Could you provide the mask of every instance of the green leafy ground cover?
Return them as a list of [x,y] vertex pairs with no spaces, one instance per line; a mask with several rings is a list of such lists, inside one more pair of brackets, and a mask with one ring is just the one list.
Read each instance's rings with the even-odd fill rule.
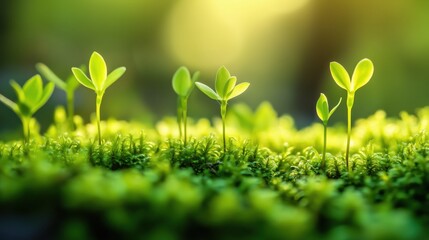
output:
[[188,141],[186,145],[180,140],[176,117],[166,118],[151,126],[111,119],[101,122],[104,142],[98,144],[96,119],[87,125],[76,115],[74,121],[76,126],[74,132],[67,132],[68,123],[62,108],[56,112],[54,124],[41,136],[36,123],[32,121],[30,142],[26,146],[20,141],[0,142],[0,239],[89,239],[105,237],[116,239],[140,238],[145,239],[424,239],[429,233],[429,193],[429,108],[423,108],[412,114],[403,112],[397,117],[388,118],[382,110],[367,118],[354,121],[350,147],[349,172],[345,162],[345,141],[348,129],[342,124],[328,126],[328,136],[325,171],[321,169],[324,125],[319,122],[298,131],[291,116],[278,116],[269,103],[263,103],[254,111],[245,105],[232,106],[227,116],[228,148],[223,152],[222,120],[188,119]]

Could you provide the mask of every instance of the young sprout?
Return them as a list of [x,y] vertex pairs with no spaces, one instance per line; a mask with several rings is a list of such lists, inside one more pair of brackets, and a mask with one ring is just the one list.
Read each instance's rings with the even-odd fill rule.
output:
[[223,127],[223,142],[224,152],[226,152],[225,122],[227,107],[228,100],[229,100],[241,94],[249,87],[250,83],[246,82],[241,83],[236,85],[237,78],[235,76],[231,76],[228,70],[222,65],[217,72],[215,83],[215,91],[206,85],[202,83],[198,82],[195,83],[198,88],[205,94],[210,98],[215,100],[220,103],[221,114]]
[[351,131],[351,115],[352,109],[354,102],[354,96],[356,91],[363,86],[368,83],[372,76],[374,71],[374,67],[372,61],[365,58],[358,63],[354,70],[351,81],[349,75],[345,69],[342,65],[336,62],[330,62],[330,68],[331,74],[333,78],[337,84],[339,86],[347,91],[347,111],[348,123],[347,125],[348,133],[346,151],[346,166],[349,170],[349,154]]
[[21,120],[23,127],[24,143],[28,143],[30,136],[30,121],[34,113],[44,105],[50,97],[54,89],[54,83],[48,83],[44,89],[43,84],[40,75],[36,75],[27,80],[22,89],[20,85],[13,80],[10,83],[17,95],[18,99],[16,103],[7,98],[0,93],[0,101],[10,108],[18,115]]
[[96,114],[98,133],[98,141],[101,145],[101,137],[100,114],[100,108],[103,96],[107,88],[115,82],[123,75],[126,70],[125,66],[114,69],[110,74],[107,74],[107,67],[105,62],[102,56],[98,52],[93,52],[90,58],[89,63],[89,68],[90,78],[84,73],[82,69],[74,67],[73,66],[72,71],[77,80],[84,86],[95,91],[96,95]]
[[329,111],[329,106],[327,97],[322,93],[321,93],[319,98],[316,104],[316,111],[318,116],[322,122],[324,126],[324,141],[322,157],[322,162],[321,167],[324,171],[325,169],[325,157],[326,153],[327,137],[327,129],[328,121],[332,114],[333,114],[340,104],[342,100],[342,98],[340,98],[340,99],[336,106]]
[[177,118],[179,129],[180,138],[182,138],[182,131],[183,133],[184,143],[186,146],[187,140],[187,102],[190,95],[194,87],[194,84],[199,77],[199,73],[198,71],[193,74],[192,79],[189,71],[186,67],[182,66],[175,73],[172,80],[172,84],[173,90],[177,93],[178,97]]
[[64,81],[57,76],[51,69],[44,64],[42,63],[37,63],[36,68],[39,72],[41,74],[48,80],[55,84],[58,88],[62,89],[66,93],[67,105],[67,110],[68,114],[67,118],[69,130],[73,130],[74,126],[73,122],[74,110],[74,93],[76,89],[79,85],[79,83],[73,75],[69,76],[66,81]]

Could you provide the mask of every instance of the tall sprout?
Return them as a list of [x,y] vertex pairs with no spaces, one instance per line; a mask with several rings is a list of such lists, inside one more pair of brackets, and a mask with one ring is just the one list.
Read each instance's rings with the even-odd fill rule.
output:
[[324,135],[323,140],[324,138],[322,157],[321,169],[325,170],[326,160],[326,156],[327,136],[327,127],[329,119],[338,107],[340,104],[342,100],[342,98],[340,98],[340,99],[336,106],[330,110],[329,111],[329,106],[327,97],[322,93],[321,93],[319,98],[316,104],[316,112],[318,116],[322,122],[324,127]]
[[177,70],[173,76],[172,83],[173,90],[175,91],[178,96],[177,114],[177,118],[179,129],[180,138],[184,137],[183,138],[184,144],[185,146],[187,142],[187,105],[188,99],[195,85],[194,84],[200,76],[198,71],[193,74],[191,79],[191,75],[189,71],[186,67],[182,66]]
[[101,136],[100,115],[100,110],[102,99],[107,88],[115,82],[123,75],[126,70],[125,66],[114,69],[110,74],[107,74],[107,67],[105,62],[102,56],[98,52],[93,52],[90,58],[89,63],[89,68],[90,78],[86,75],[82,69],[74,67],[73,66],[72,71],[77,80],[84,86],[95,91],[96,95],[96,114],[98,134],[98,141],[100,145],[102,140]]
[[250,83],[246,82],[241,83],[236,86],[237,79],[235,76],[231,76],[228,70],[223,66],[218,69],[216,76],[215,85],[215,91],[206,85],[202,83],[198,82],[195,83],[198,88],[205,94],[210,98],[215,100],[220,103],[220,109],[222,121],[223,142],[224,152],[226,152],[226,120],[227,104],[229,100],[237,96],[242,94],[249,87]]
[[347,135],[346,158],[346,166],[349,171],[349,154],[351,133],[351,129],[352,109],[354,102],[355,93],[358,89],[362,87],[368,83],[372,76],[374,71],[374,67],[372,61],[366,58],[358,63],[355,68],[351,80],[349,75],[345,68],[340,64],[336,62],[330,62],[330,68],[331,74],[333,78],[337,85],[347,91]]

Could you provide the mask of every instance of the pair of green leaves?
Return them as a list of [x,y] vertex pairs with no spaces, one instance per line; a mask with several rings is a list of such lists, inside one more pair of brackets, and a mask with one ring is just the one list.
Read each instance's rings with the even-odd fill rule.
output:
[[173,76],[172,82],[172,86],[174,90],[180,97],[185,98],[189,97],[194,87],[194,85],[198,78],[199,78],[200,72],[196,72],[191,76],[190,72],[189,71],[186,67],[182,66],[177,70]]
[[343,66],[337,62],[330,62],[330,70],[333,78],[337,84],[339,86],[344,89],[350,93],[353,93],[360,88],[368,83],[372,76],[374,71],[374,67],[372,61],[366,58],[358,63],[355,68],[352,76],[351,81],[349,74]]
[[90,58],[89,63],[89,68],[90,78],[86,75],[82,69],[74,67],[73,66],[72,71],[77,80],[84,86],[95,91],[98,94],[104,94],[105,90],[115,82],[123,75],[126,70],[125,66],[114,69],[110,74],[107,74],[107,67],[105,62],[102,56],[98,52],[93,52]]
[[331,74],[333,78],[337,85],[347,91],[347,128],[348,132],[347,136],[346,155],[345,161],[347,169],[349,169],[349,154],[350,148],[352,108],[354,104],[354,96],[356,91],[368,83],[372,76],[374,71],[374,67],[372,61],[366,58],[360,61],[356,66],[351,79],[348,73],[342,65],[336,62],[330,62],[330,68]]
[[212,99],[219,101],[227,101],[243,93],[249,87],[250,83],[246,82],[241,83],[236,86],[237,79],[235,76],[231,76],[228,70],[222,65],[217,72],[215,83],[215,91],[206,85],[202,83],[198,82],[195,83],[198,88],[205,94]]
[[322,93],[321,93],[319,98],[316,104],[316,111],[319,118],[320,118],[324,125],[327,125],[328,121],[331,116],[339,106],[342,100],[342,98],[340,98],[340,99],[336,106],[330,110],[329,109],[329,105],[327,97]]
[[18,99],[16,103],[7,98],[0,93],[0,99],[3,103],[14,111],[18,116],[23,117],[30,117],[39,109],[46,103],[52,94],[54,89],[54,83],[48,83],[44,89],[43,84],[40,75],[35,75],[28,80],[22,87],[16,82],[13,79],[10,83],[17,95]]

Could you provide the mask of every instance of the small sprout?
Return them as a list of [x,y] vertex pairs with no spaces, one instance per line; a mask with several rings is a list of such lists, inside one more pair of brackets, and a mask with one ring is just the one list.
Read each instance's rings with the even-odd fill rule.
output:
[[346,152],[346,166],[349,170],[349,154],[351,131],[351,115],[352,109],[354,102],[354,96],[356,91],[360,88],[367,84],[373,75],[374,69],[373,63],[369,59],[365,58],[358,63],[354,70],[351,81],[349,74],[342,65],[336,62],[330,62],[330,68],[331,74],[336,84],[347,91],[347,99],[348,133]]
[[72,69],[73,74],[79,82],[81,84],[90,89],[94,90],[96,94],[96,114],[98,133],[98,141],[101,145],[101,137],[100,114],[100,108],[103,96],[107,88],[115,82],[123,75],[126,70],[125,66],[114,69],[110,74],[107,74],[107,67],[105,62],[102,56],[98,52],[93,52],[90,58],[89,63],[89,68],[90,78],[86,75],[82,69],[74,67]]
[[236,85],[237,78],[235,76],[231,76],[228,70],[222,65],[217,72],[215,83],[215,91],[206,85],[202,83],[198,82],[195,83],[198,88],[205,94],[210,98],[215,100],[220,103],[223,128],[223,139],[224,153],[226,150],[225,122],[228,100],[229,100],[241,94],[246,91],[250,84],[251,83],[245,82]]
[[67,79],[66,81],[65,81],[61,79],[48,67],[45,64],[41,63],[37,63],[36,68],[39,72],[41,74],[48,80],[52,82],[59,88],[66,92],[67,106],[68,115],[67,118],[69,130],[73,130],[74,128],[73,120],[74,112],[74,93],[78,86],[79,88],[79,83],[74,76],[75,75],[70,75]]
[[28,143],[30,139],[30,121],[34,113],[44,105],[48,100],[52,94],[54,87],[54,83],[48,83],[44,89],[43,87],[43,83],[40,75],[35,75],[28,80],[21,89],[20,85],[13,80],[10,83],[17,95],[18,99],[16,103],[7,98],[0,93],[0,101],[13,110],[19,117],[23,125],[24,143]]
[[322,162],[321,167],[324,171],[325,169],[325,158],[326,154],[327,138],[327,129],[328,121],[329,119],[339,106],[342,100],[342,98],[340,98],[340,99],[336,106],[329,111],[329,106],[327,97],[322,93],[321,94],[316,104],[316,111],[318,116],[322,122],[324,126],[324,141],[322,157]]
[[200,74],[198,71],[193,74],[192,79],[189,71],[186,67],[182,66],[175,73],[172,80],[172,86],[174,90],[178,96],[177,119],[179,127],[180,138],[183,132],[184,143],[186,146],[187,140],[187,102],[190,95],[195,86],[194,84],[198,79]]

